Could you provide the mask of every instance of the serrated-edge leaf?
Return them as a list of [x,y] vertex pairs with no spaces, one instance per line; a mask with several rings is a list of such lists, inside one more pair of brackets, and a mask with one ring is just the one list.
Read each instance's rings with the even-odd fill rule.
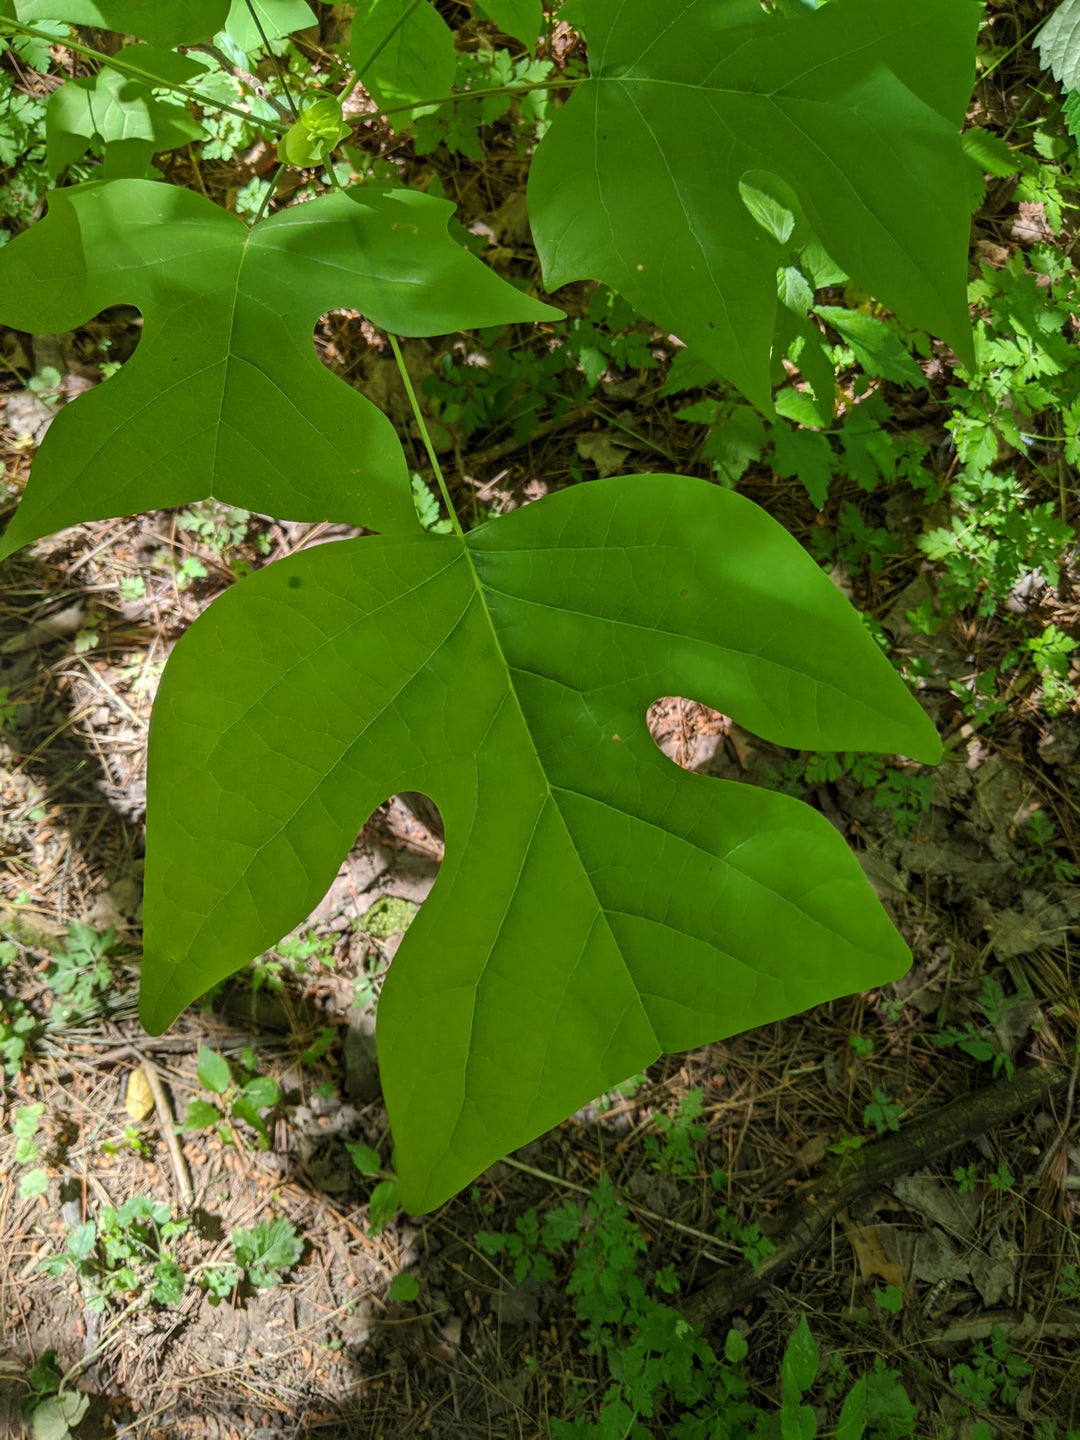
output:
[[1042,65],[1068,90],[1080,90],[1080,0],[1062,0],[1040,31],[1036,43]]
[[1006,178],[1024,168],[1024,157],[1010,148],[1000,136],[979,127],[973,127],[963,132],[962,141],[965,152],[981,171],[999,178]]

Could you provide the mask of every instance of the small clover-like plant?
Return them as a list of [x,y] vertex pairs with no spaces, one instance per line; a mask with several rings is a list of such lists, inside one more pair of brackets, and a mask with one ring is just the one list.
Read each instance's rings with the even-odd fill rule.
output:
[[[249,225],[200,196],[144,179],[115,179],[55,191],[45,218],[0,250],[0,319],[27,332],[63,331],[120,302],[142,310],[142,342],[117,375],[58,411],[0,555],[67,523],[205,499],[273,516],[364,524],[380,533],[301,552],[242,579],[204,613],[170,656],[150,730],[142,1019],[157,1032],[182,1008],[299,925],[325,891],[367,817],[390,793],[420,791],[438,804],[446,825],[447,855],[434,891],[406,935],[380,993],[378,1047],[402,1203],[429,1210],[495,1160],[657,1058],[900,976],[910,958],[844,842],[823,817],[789,796],[681,772],[653,745],[645,715],[661,695],[690,694],[767,739],[801,749],[897,752],[930,764],[941,754],[936,732],[846,601],[789,534],[743,497],[696,479],[661,473],[582,484],[464,533],[430,446],[449,531],[417,491],[391,423],[363,395],[319,365],[310,337],[321,313],[348,304],[387,332],[411,394],[396,340],[560,314],[496,276],[447,235],[448,204],[421,192],[366,185],[312,199]],[[691,0],[673,19],[649,0],[583,0],[590,66],[538,145],[529,180],[530,218],[548,287],[596,278],[686,342],[766,413],[780,357],[799,336],[820,356],[821,333],[803,310],[836,267],[973,362],[965,300],[965,255],[977,174],[957,139],[971,85],[978,7],[970,0],[904,0],[848,0],[768,14],[753,0]],[[351,63],[393,123],[407,124],[445,100],[457,69],[448,27],[428,0],[361,0],[352,14]],[[311,22],[306,4],[229,6],[228,0],[0,0],[0,33],[26,35],[41,20],[112,28],[156,47],[199,45],[223,25],[240,46]],[[347,127],[337,94],[312,94],[289,120],[264,122],[290,165],[328,164]],[[542,21],[536,0],[491,0],[491,18],[531,46]],[[225,1074],[214,1092],[251,1124],[262,1108]],[[874,339],[833,315],[851,348]],[[505,90],[551,87],[549,72]]]

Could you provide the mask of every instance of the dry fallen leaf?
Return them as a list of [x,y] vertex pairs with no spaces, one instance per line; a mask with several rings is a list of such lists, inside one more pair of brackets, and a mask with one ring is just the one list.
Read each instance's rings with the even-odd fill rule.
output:
[[130,1073],[126,1087],[125,1100],[125,1108],[129,1116],[137,1123],[147,1119],[154,1109],[154,1098],[144,1068],[140,1066]]
[[838,1217],[855,1254],[863,1282],[876,1275],[902,1290],[904,1281],[902,1264],[887,1255],[881,1232],[877,1226],[863,1226],[852,1223],[845,1212]]

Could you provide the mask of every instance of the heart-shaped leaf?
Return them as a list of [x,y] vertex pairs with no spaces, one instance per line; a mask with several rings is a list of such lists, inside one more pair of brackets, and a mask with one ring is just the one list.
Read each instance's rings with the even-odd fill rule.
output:
[[158,1032],[188,1003],[300,922],[325,891],[365,819],[389,794],[412,790],[431,795],[443,814],[448,848],[441,875],[392,964],[378,1007],[378,1055],[394,1133],[403,1204],[412,1211],[433,1207],[495,1160],[666,1051],[690,1048],[901,974],[910,958],[841,837],[822,816],[797,800],[746,785],[686,775],[659,753],[645,724],[648,705],[661,695],[684,694],[715,706],[770,740],[807,748],[898,750],[932,761],[941,751],[935,732],[851,607],[793,538],[747,499],[701,481],[664,474],[582,484],[478,528],[466,537],[386,536],[322,546],[266,568],[219,598],[175,647],[157,696],[150,736],[142,1020]]
[[[437,99],[447,94],[455,76],[456,54],[451,30],[429,0],[360,0],[351,27],[351,60],[365,86],[382,108],[397,109],[427,99]],[[418,107],[415,113],[423,113],[431,107]],[[407,116],[397,116],[399,123]]]
[[[205,136],[203,126],[178,105],[157,97],[152,84],[113,70],[103,70],[94,75],[74,78],[59,86],[49,98],[46,110],[47,167],[52,178],[84,155],[95,135],[105,143],[105,170],[108,178],[142,177],[153,155]],[[150,46],[138,45],[121,48],[119,59],[137,64]],[[198,73],[202,68],[193,64],[182,73]],[[158,52],[151,52],[153,58],[143,63],[155,63]],[[178,62],[181,57],[162,52]]]
[[212,495],[230,504],[292,520],[336,519],[381,529],[418,530],[401,443],[381,411],[319,363],[311,339],[319,315],[336,306],[351,306],[397,334],[416,336],[560,315],[497,277],[445,233],[452,205],[414,191],[356,190],[292,207],[252,228],[195,193],[133,179],[54,192],[46,219],[0,251],[0,321],[35,333],[69,330],[112,304],[131,303],[142,310],[145,332],[137,352],[119,374],[62,409],[45,438],[23,501],[0,544],[0,557],[39,536],[75,522],[173,506]]
[[317,23],[317,18],[305,0],[251,0],[250,8],[247,0],[233,0],[223,27],[237,46],[248,54],[263,49],[263,41],[280,38]]
[[965,294],[970,213],[978,195],[958,135],[971,89],[979,6],[964,0],[837,0],[799,19],[766,14],[756,0],[690,0],[673,9],[650,0],[584,0],[592,77],[574,93],[539,146],[529,178],[529,212],[548,290],[586,277],[603,279],[643,312],[675,332],[765,411],[770,409],[769,350],[774,331],[781,242],[752,216],[739,183],[756,193],[765,174],[791,190],[823,247],[851,276],[906,320],[946,339],[967,359],[972,353]]
[[230,0],[18,0],[15,7],[18,19],[29,24],[39,20],[61,20],[70,24],[94,26],[138,37],[166,47],[205,41],[222,28],[229,10]]

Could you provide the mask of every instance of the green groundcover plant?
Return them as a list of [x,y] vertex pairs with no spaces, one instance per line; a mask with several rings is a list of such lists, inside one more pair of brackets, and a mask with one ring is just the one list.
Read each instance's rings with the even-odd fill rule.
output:
[[[418,1212],[437,1205],[490,1163],[652,1060],[898,977],[910,958],[838,833],[795,798],[681,773],[651,742],[645,711],[662,694],[692,695],[774,742],[815,750],[899,752],[932,763],[941,753],[936,732],[851,608],[795,540],[747,499],[695,478],[647,474],[580,485],[463,533],[431,451],[452,531],[432,534],[419,523],[401,444],[383,414],[317,362],[311,329],[326,309],[349,305],[396,338],[549,318],[560,312],[501,280],[447,236],[448,203],[410,190],[358,185],[247,223],[203,198],[139,174],[140,150],[108,178],[55,190],[45,218],[0,250],[0,321],[33,333],[69,330],[117,302],[138,305],[145,327],[138,353],[108,382],[61,409],[48,433],[0,555],[66,524],[206,498],[294,520],[348,520],[379,533],[302,552],[245,578],[216,600],[175,647],[155,702],[149,745],[142,1020],[156,1033],[191,1001],[298,925],[324,892],[371,810],[398,790],[430,794],[447,825],[447,860],[388,975],[379,1006],[379,1055],[404,1205]],[[957,138],[972,80],[977,6],[964,0],[835,0],[819,10],[788,0],[767,12],[753,0],[691,0],[674,14],[650,0],[585,0],[577,16],[590,56],[532,159],[527,200],[546,287],[597,278],[682,339],[767,414],[779,357],[812,322],[793,305],[792,246],[823,253],[910,323],[932,330],[970,361],[965,259],[975,174]],[[51,22],[109,27],[142,43],[119,52],[119,72],[195,111],[200,84],[170,50],[254,23],[269,41],[312,21],[293,0],[0,0],[0,34],[25,41]],[[367,0],[355,8],[347,53],[358,79],[400,125],[448,96],[454,40],[429,0]],[[350,130],[335,91],[263,121],[283,163],[319,169]],[[529,48],[541,29],[536,3],[488,0],[483,11]],[[145,103],[137,114],[152,133],[158,111]]]

